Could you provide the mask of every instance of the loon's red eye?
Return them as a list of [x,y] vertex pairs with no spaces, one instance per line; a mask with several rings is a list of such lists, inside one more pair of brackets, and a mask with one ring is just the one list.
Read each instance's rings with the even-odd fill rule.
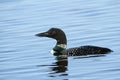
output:
[[55,35],[56,33],[56,31],[52,31],[51,34],[51,35]]

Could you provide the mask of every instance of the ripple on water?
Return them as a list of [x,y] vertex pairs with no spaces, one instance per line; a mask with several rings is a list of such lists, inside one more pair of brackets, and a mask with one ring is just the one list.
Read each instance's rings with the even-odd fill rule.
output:
[[[120,31],[120,22],[119,11],[120,13],[119,5],[120,1],[106,0],[88,1],[80,0],[82,1],[76,0],[68,0],[64,1],[58,0],[47,1],[31,0],[24,0],[18,1],[14,0],[10,1],[6,0],[1,0],[0,3],[0,40],[0,80],[27,80],[25,79],[42,80],[77,80],[81,79],[86,80],[119,80],[120,78],[119,76],[120,72],[119,64],[120,62],[119,57]],[[67,36],[68,40],[68,48],[71,47],[85,45],[91,45],[107,47],[113,50],[115,52],[102,56],[94,56],[70,57],[66,60],[62,59],[62,60],[58,59],[51,55],[49,51],[53,48],[55,44],[55,40],[50,39],[46,38],[42,38],[34,36],[36,33],[43,32],[47,30],[52,27],[56,27],[60,28],[64,30]]]

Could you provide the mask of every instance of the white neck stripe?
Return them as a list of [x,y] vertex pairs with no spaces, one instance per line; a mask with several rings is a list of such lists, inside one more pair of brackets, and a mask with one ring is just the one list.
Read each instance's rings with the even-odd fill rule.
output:
[[66,47],[66,44],[58,44],[56,45],[62,48],[66,49],[67,45]]
[[[55,45],[58,46],[64,49],[66,49],[67,45],[65,44],[59,44]],[[51,49],[51,53],[54,54],[57,52],[53,50],[52,51]]]

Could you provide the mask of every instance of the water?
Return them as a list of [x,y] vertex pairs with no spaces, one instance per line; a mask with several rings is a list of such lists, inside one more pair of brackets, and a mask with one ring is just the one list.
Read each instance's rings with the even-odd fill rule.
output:
[[[1,0],[0,3],[0,80],[120,80],[120,53],[120,24],[120,0],[91,0],[87,1],[83,0],[52,0],[48,1],[34,0]],[[104,56],[98,57],[86,57],[88,56],[80,57],[68,57],[68,59],[58,59],[53,56],[49,51],[55,46],[56,41],[51,39],[45,38],[41,38],[34,36],[37,33],[42,32],[47,30],[52,27],[56,27],[60,28],[64,30],[67,36],[68,40],[68,48],[77,46],[86,45],[92,45],[106,47],[111,49],[115,52],[113,52]]]

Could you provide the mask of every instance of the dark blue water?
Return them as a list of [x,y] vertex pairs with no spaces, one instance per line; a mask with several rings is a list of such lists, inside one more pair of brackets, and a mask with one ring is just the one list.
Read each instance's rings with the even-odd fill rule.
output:
[[[119,52],[120,46],[120,0],[87,0],[89,1],[81,0],[44,0],[0,0],[0,80],[120,80],[120,50]],[[80,57],[68,57],[68,59],[58,59],[49,52],[54,46],[56,43],[56,41],[51,39],[45,38],[41,38],[34,36],[37,33],[42,32],[47,30],[52,27],[56,27],[60,28],[64,30],[67,36],[68,40],[68,48],[77,46],[86,45],[92,45],[106,47],[111,49],[115,52],[113,52],[104,56],[98,57],[86,57],[88,56]]]

